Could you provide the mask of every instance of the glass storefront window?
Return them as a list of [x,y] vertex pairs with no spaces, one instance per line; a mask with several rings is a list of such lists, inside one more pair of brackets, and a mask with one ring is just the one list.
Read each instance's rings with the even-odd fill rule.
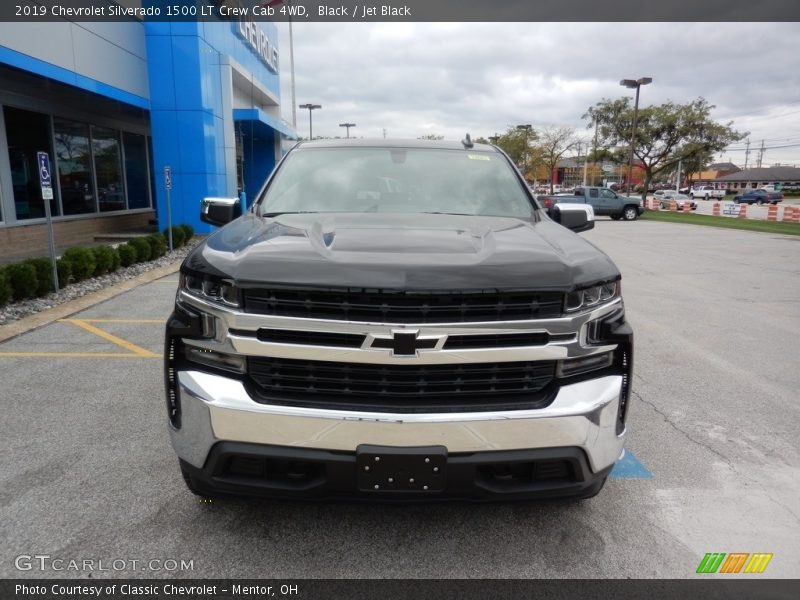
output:
[[[48,115],[6,106],[3,110],[6,129],[16,216],[18,220],[45,218],[45,210],[40,188],[36,153],[40,151],[49,152],[52,161],[49,119]],[[57,191],[54,185],[54,196],[50,206],[52,216],[60,215]]]
[[103,212],[125,210],[126,206],[122,177],[121,153],[119,135],[118,131],[106,128],[91,126],[94,162],[98,195],[99,210]]
[[128,209],[150,208],[146,140],[146,136],[124,132],[123,139],[125,162],[125,169],[128,203]]
[[58,167],[58,174],[62,197],[63,214],[70,215],[90,213],[96,211],[94,188],[92,178],[90,149],[88,131],[88,125],[59,118],[54,118],[55,151]]

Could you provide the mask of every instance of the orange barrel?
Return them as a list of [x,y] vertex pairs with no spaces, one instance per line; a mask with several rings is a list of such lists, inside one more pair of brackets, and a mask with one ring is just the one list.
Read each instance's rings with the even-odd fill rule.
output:
[[794,212],[794,207],[790,205],[783,206],[783,222],[793,222]]
[[768,208],[768,215],[767,217],[768,221],[777,221],[777,215],[778,209],[777,205],[773,204],[770,204]]
[[800,223],[800,207],[796,206],[794,207],[793,208],[793,217],[792,222],[795,223]]
[[651,199],[651,209],[656,211],[659,210],[659,202],[656,198],[652,198],[654,199]]
[[690,212],[691,208],[691,203],[689,200],[685,200],[683,204],[683,213],[689,214],[688,213]]
[[748,204],[746,203],[742,203],[738,206],[740,206],[739,215],[738,213],[738,218],[746,218],[747,216],[747,210]]
[[670,200],[670,211],[675,212],[677,211],[677,202],[673,200]]
[[720,203],[716,201],[713,205],[713,215],[716,216],[720,216],[721,212],[720,207]]

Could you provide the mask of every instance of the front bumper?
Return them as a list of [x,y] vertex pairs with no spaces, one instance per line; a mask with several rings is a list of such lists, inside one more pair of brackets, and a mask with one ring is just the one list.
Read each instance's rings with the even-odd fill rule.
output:
[[[623,387],[623,376],[611,375],[562,386],[553,402],[543,409],[515,411],[432,414],[399,414],[315,409],[257,403],[250,398],[242,382],[217,375],[185,369],[176,373],[182,420],[180,429],[170,426],[171,442],[196,488],[208,492],[310,497],[375,495],[368,492],[356,493],[355,476],[356,451],[363,444],[391,447],[441,446],[447,449],[448,485],[443,491],[421,495],[471,498],[588,495],[597,490],[623,450],[625,431],[619,432],[619,410]],[[291,478],[291,466],[282,478],[247,477],[225,471],[233,455],[286,463],[312,465],[305,475]],[[535,465],[540,461],[556,461],[567,465],[568,476],[542,480],[495,476],[509,465]],[[408,499],[415,494],[403,492],[401,496]]]

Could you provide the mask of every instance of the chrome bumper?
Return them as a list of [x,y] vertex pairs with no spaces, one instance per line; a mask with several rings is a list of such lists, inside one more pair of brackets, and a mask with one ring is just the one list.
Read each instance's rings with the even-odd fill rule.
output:
[[622,383],[622,376],[607,376],[561,387],[555,399],[546,409],[496,412],[406,414],[327,410],[260,404],[250,398],[241,382],[216,375],[188,370],[178,372],[181,408],[181,429],[170,428],[172,444],[179,457],[194,466],[202,468],[213,445],[222,440],[329,450],[355,451],[359,444],[394,446],[444,445],[450,453],[564,447],[580,447],[586,452],[591,469],[596,472],[613,465],[622,452],[625,434],[616,434],[618,409]]

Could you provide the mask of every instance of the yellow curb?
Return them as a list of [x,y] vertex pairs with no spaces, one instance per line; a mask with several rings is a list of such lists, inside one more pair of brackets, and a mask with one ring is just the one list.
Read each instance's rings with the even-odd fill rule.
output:
[[52,308],[23,318],[5,325],[0,326],[0,343],[69,316],[143,285],[177,272],[183,259],[179,259],[168,265],[146,272],[131,279],[66,302]]

